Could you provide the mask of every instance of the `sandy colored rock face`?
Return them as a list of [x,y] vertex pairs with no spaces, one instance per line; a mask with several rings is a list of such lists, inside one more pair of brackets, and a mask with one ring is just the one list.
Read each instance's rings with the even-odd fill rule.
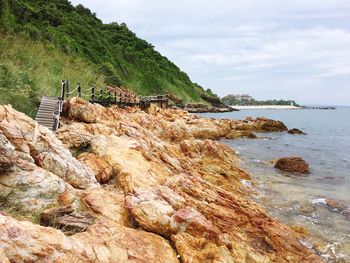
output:
[[274,167],[280,170],[288,172],[293,172],[306,174],[309,173],[309,166],[307,162],[300,157],[285,157],[280,159],[276,162]]
[[36,165],[31,146],[32,142],[28,141],[30,136],[34,136],[35,129],[37,129],[37,137],[41,136],[39,128],[33,125],[32,130],[27,126],[29,122],[34,122],[22,114],[15,112],[12,108],[0,106],[0,116],[4,117],[0,121],[0,209],[10,214],[23,218],[35,220],[36,214],[47,207],[57,205],[63,201],[62,196],[67,204],[73,203],[75,199],[75,191],[72,186],[57,175]]
[[28,222],[17,221],[9,217],[0,215],[0,247],[5,252],[5,256],[12,262],[160,262],[178,262],[176,255],[170,245],[162,238],[156,235],[121,226],[108,220],[101,220],[89,228],[86,232],[77,234],[70,237],[65,236],[61,231],[51,228],[42,227]]
[[110,179],[114,176],[115,172],[112,166],[111,166],[101,158],[97,155],[90,153],[84,153],[78,156],[78,160],[79,160],[89,167],[94,171],[97,181],[101,184],[107,183]]
[[103,189],[94,189],[92,190],[87,190],[79,194],[80,195],[82,202],[87,209],[93,212],[119,224],[125,226],[130,226],[131,222],[131,217],[130,219],[129,213],[124,204],[125,202],[124,197],[124,193],[119,190],[107,191]]
[[[0,133],[9,140],[17,152],[17,153],[36,164],[46,170],[55,174],[73,186],[82,189],[98,186],[97,182],[92,171],[74,158],[69,151],[62,145],[61,141],[57,139],[53,133],[43,126],[39,126],[36,122],[22,113],[17,112],[10,106],[0,106]],[[12,151],[9,148],[3,158],[8,158],[8,154]]]
[[[5,140],[0,150],[4,164],[1,169],[7,170],[16,159],[11,157],[13,153],[25,153],[29,162],[37,164],[67,184],[85,190],[73,189],[72,194],[80,203],[80,208],[97,218],[85,231],[68,237],[59,230],[16,220],[8,216],[0,215],[0,249],[4,251],[6,259],[16,262],[177,262],[184,262],[321,262],[320,258],[299,241],[300,234],[272,218],[259,206],[250,200],[251,189],[243,184],[251,177],[239,167],[239,160],[232,149],[212,139],[245,136],[250,133],[258,132],[283,131],[287,129],[281,122],[260,118],[240,121],[205,119],[180,110],[152,108],[150,114],[134,109],[121,109],[114,106],[107,108],[73,97],[66,105],[68,117],[64,121],[65,125],[57,132],[58,142],[53,134],[39,127],[39,137],[54,137],[50,142],[37,139],[39,143],[32,145],[20,135],[3,128],[7,121],[8,117],[0,124],[0,131],[7,130],[5,136],[13,148]],[[63,187],[57,198],[65,203],[69,189]],[[71,155],[67,148],[79,154],[80,162]],[[83,167],[79,176],[74,173],[77,167]],[[35,124],[28,129],[28,134],[36,129]],[[95,177],[104,185],[99,188],[96,181]],[[111,180],[110,167],[116,179]],[[41,155],[46,162],[37,157]],[[74,163],[68,166],[69,161]]]
[[[296,232],[269,217],[259,206],[248,200],[246,194],[250,191],[240,182],[251,178],[237,167],[238,159],[231,149],[219,143],[206,139],[217,139],[233,134],[237,137],[254,132],[286,131],[283,123],[262,118],[243,121],[217,120],[209,120],[190,115],[182,111],[153,109],[150,115],[139,111],[131,111],[111,107],[100,112],[100,107],[96,106],[99,112],[94,121],[99,124],[115,130],[111,135],[89,132],[90,152],[104,159],[111,166],[119,166],[118,182],[126,196],[126,206],[131,216],[143,229],[163,236],[172,241],[183,262],[204,262],[208,261],[227,262],[266,262],[273,261],[280,262],[293,261],[316,262],[320,259],[300,243]],[[75,107],[81,107],[82,103],[71,100],[72,113],[79,112]],[[72,120],[79,121],[80,115],[70,114]],[[91,124],[85,124],[82,132],[89,131]],[[69,138],[67,127],[62,138]]]

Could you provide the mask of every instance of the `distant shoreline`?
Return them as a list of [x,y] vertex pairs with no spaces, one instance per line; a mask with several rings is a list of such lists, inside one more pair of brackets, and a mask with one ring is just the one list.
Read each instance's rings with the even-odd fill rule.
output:
[[267,110],[300,110],[304,108],[295,106],[287,105],[263,105],[245,106],[232,105],[229,107],[235,108],[233,109],[244,110],[262,110],[260,109]]

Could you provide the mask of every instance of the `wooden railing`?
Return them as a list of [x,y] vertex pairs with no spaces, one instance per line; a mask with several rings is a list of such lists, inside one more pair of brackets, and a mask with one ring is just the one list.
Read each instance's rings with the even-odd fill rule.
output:
[[64,100],[73,96],[81,97],[87,100],[92,103],[97,103],[105,106],[114,105],[118,105],[119,107],[132,106],[136,106],[144,109],[148,107],[153,103],[158,104],[162,108],[167,108],[169,104],[168,103],[168,95],[147,96],[143,96],[137,97],[129,93],[123,92],[119,92],[110,87],[100,88],[98,90],[93,86],[87,89],[88,93],[83,92],[81,84],[79,82],[74,90],[71,91],[70,82],[66,80],[62,80],[61,85],[61,95],[59,98],[59,104],[58,111],[62,113],[62,108]]

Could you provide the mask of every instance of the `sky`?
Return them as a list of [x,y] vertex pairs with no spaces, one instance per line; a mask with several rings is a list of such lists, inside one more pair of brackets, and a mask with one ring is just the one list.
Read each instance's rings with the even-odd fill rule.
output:
[[156,50],[167,57],[189,75],[192,81],[212,90],[221,97],[228,94],[247,93],[258,99],[292,99],[302,104],[350,105],[350,0],[344,0],[224,0],[207,1],[201,0],[108,0],[101,1],[91,0],[72,0],[72,4],[76,5],[80,3],[89,8],[105,23],[116,22],[125,24],[140,37],[154,45]]

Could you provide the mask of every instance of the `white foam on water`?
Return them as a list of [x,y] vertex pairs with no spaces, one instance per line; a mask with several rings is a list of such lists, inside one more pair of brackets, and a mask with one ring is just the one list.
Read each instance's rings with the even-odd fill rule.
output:
[[311,204],[322,204],[326,205],[326,199],[324,198],[314,198],[316,199],[311,199]]
[[247,180],[242,179],[241,182],[245,187],[251,188],[252,186],[251,182]]

